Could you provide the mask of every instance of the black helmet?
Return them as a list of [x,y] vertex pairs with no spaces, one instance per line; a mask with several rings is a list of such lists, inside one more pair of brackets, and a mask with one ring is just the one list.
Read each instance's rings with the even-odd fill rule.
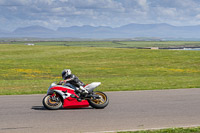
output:
[[62,78],[65,80],[67,76],[71,75],[71,70],[69,69],[64,69],[62,72]]

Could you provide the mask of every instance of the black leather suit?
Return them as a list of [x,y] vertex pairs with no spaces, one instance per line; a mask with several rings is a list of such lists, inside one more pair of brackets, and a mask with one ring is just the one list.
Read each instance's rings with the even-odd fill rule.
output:
[[79,86],[85,86],[85,84],[79,80],[79,78],[73,74],[70,75],[69,74],[66,78],[65,76],[65,80],[70,80],[66,82],[69,83],[70,83],[70,84],[75,86],[79,88],[81,87]]

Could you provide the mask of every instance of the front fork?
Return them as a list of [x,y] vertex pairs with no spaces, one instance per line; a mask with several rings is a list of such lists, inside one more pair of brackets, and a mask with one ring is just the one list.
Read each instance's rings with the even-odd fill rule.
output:
[[54,101],[59,101],[58,95],[57,95],[55,91],[51,96],[51,100]]

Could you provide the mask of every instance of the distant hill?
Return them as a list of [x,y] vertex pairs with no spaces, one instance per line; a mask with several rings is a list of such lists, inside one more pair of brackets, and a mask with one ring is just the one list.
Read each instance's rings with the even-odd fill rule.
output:
[[55,31],[41,26],[35,25],[34,26],[24,27],[17,28],[17,29],[12,32],[12,35],[16,37],[39,37],[43,38],[50,37],[54,36],[55,32]]
[[28,37],[49,38],[98,38],[96,39],[103,38],[127,38],[146,37],[167,38],[200,38],[200,25],[192,26],[175,26],[164,23],[156,24],[140,24],[133,23],[119,27],[114,28],[106,26],[102,26],[96,27],[88,25],[80,26],[62,27],[58,27],[57,30],[54,30],[40,26],[35,25],[35,26],[24,27],[18,28],[12,32],[6,32],[2,30],[0,30],[0,37]]
[[18,28],[17,29],[13,31],[13,33],[20,34],[25,34],[23,33],[28,34],[26,33],[31,34],[46,34],[50,32],[50,33],[55,31],[53,30],[51,30],[47,28],[40,26],[35,25],[35,26],[26,27]]
[[0,37],[5,36],[7,36],[8,35],[9,37],[9,32],[4,30],[0,29]]

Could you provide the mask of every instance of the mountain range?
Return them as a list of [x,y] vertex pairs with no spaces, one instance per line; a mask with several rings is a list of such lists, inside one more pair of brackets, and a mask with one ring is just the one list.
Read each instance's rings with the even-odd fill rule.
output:
[[80,26],[63,27],[59,27],[55,30],[54,30],[44,27],[36,25],[31,26],[27,27],[21,27],[11,32],[5,31],[0,29],[0,38],[15,38],[26,37],[47,38],[98,38],[96,39],[105,38],[126,38],[147,37],[168,38],[200,38],[200,25],[190,26],[175,26],[164,23],[156,24],[140,24],[132,23],[130,24],[114,28],[106,26],[100,26],[96,27],[88,25]]

